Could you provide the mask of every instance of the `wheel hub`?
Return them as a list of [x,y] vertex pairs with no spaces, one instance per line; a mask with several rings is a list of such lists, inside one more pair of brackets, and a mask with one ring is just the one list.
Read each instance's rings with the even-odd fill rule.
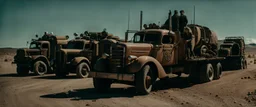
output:
[[44,66],[41,64],[40,63],[38,70],[39,68],[39,72],[44,72],[45,70]]
[[83,72],[80,72],[84,75],[85,75],[89,74],[86,72],[88,71],[86,67],[84,66],[81,71]]

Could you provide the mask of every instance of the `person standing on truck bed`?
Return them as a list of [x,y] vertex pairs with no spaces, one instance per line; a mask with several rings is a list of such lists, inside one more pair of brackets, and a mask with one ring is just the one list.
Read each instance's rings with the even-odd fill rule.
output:
[[171,11],[169,11],[169,13],[168,18],[165,22],[161,27],[161,29],[169,29],[169,16],[171,15]]
[[192,39],[192,36],[193,38],[192,33],[189,33],[188,29],[185,29],[184,40],[185,40],[185,44],[186,48],[185,47],[186,51],[185,49],[186,55],[186,59],[191,59],[192,55],[194,57],[195,56],[193,51],[192,48],[192,41],[191,43]]
[[186,26],[188,22],[186,15],[183,14],[185,13],[184,10],[182,10],[180,11],[179,24],[179,30],[182,34],[184,30],[185,25]]
[[180,15],[179,17],[178,12],[176,9],[174,12],[174,15],[172,17],[172,31],[175,31],[173,32],[178,31],[179,27],[179,19]]
[[99,39],[103,39],[107,37],[108,35],[108,31],[107,33],[106,28],[104,28],[104,29],[101,33],[101,38]]

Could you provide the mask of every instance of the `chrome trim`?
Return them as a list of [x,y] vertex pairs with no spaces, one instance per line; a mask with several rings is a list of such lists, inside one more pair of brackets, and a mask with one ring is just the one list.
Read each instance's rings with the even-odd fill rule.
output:
[[93,71],[89,72],[89,77],[96,78],[101,78],[112,79],[124,81],[131,81],[131,82],[135,81],[135,75],[133,74],[127,74],[113,73],[98,72],[94,72]]

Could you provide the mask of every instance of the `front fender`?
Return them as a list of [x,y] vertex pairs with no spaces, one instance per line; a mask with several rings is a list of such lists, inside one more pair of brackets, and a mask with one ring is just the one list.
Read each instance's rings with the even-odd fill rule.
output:
[[75,66],[79,64],[79,63],[84,61],[85,62],[89,64],[89,67],[91,65],[89,60],[87,59],[89,58],[83,57],[75,57],[71,62],[72,65]]
[[158,73],[158,77],[161,78],[163,78],[167,76],[167,75],[164,70],[164,69],[160,63],[154,58],[149,56],[141,56],[139,57],[130,64],[129,64],[127,68],[128,68],[128,72],[132,73],[136,73],[136,72],[140,71],[145,64],[153,64],[155,66]]
[[31,57],[33,61],[34,64],[35,62],[35,61],[39,60],[45,62],[49,67],[50,63],[48,59],[46,59],[48,58],[43,55],[34,55],[36,56],[31,56]]

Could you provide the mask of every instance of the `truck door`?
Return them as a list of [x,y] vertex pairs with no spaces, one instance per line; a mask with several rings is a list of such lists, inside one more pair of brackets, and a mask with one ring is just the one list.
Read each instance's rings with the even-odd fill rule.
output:
[[42,46],[41,51],[42,55],[47,56],[45,57],[50,58],[50,52],[49,43],[43,43]]
[[175,53],[174,43],[173,39],[171,35],[164,35],[162,39],[163,46],[162,55],[163,56],[162,59],[162,65],[165,66],[171,65],[175,64],[174,51]]

